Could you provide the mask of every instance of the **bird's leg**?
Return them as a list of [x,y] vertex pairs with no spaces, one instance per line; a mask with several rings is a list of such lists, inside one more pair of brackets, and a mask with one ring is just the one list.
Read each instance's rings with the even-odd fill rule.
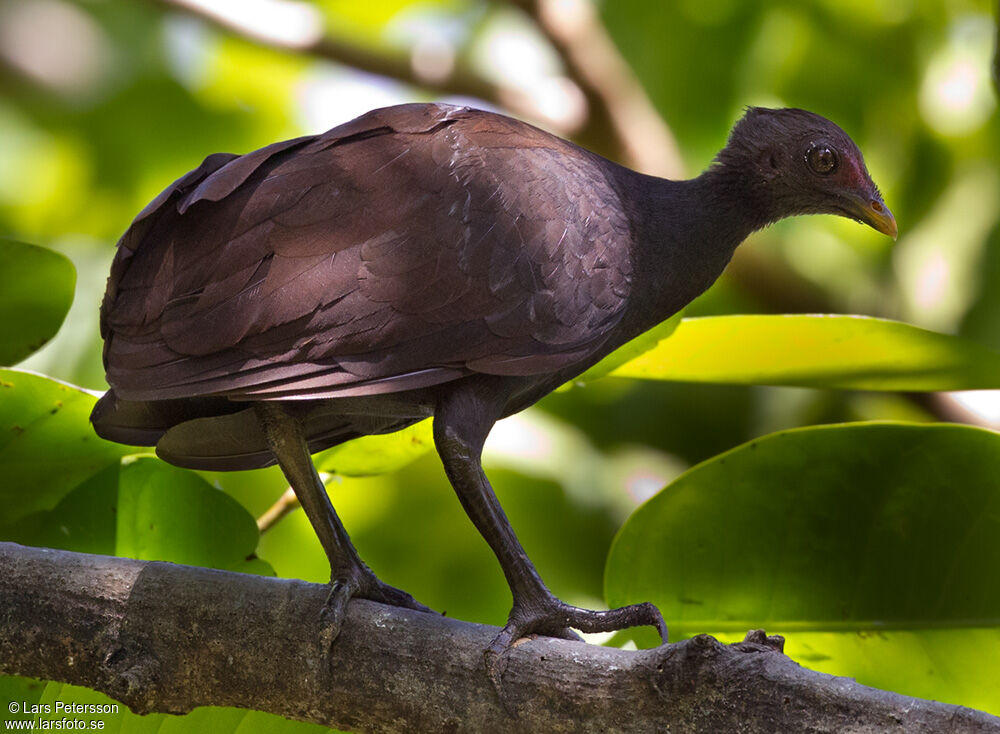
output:
[[666,627],[658,609],[649,602],[603,611],[578,608],[561,601],[547,588],[518,540],[495,495],[481,465],[481,453],[485,439],[495,420],[495,415],[472,393],[455,391],[443,398],[434,416],[434,439],[447,475],[468,515],[497,556],[513,595],[513,606],[506,624],[484,653],[487,672],[502,698],[500,682],[506,663],[506,655],[516,640],[530,633],[566,637],[569,628],[590,632],[609,632],[628,627],[648,625],[657,628],[663,640],[668,640]]
[[352,596],[427,612],[433,611],[415,601],[408,593],[382,583],[360,558],[332,505],[324,485],[313,464],[301,423],[278,402],[257,402],[255,409],[271,449],[317,534],[331,565],[330,591],[323,609],[323,632],[329,645],[335,640],[342,626],[347,604]]

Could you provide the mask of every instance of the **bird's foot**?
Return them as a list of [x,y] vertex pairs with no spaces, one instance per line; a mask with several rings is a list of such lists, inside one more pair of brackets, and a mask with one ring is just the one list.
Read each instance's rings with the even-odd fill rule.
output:
[[546,594],[537,599],[521,600],[516,599],[506,625],[483,652],[487,673],[501,699],[504,699],[501,684],[502,676],[506,668],[508,654],[518,639],[534,633],[574,640],[581,640],[573,629],[585,632],[610,632],[637,626],[652,626],[657,629],[663,642],[667,642],[668,634],[664,620],[656,606],[648,602],[602,611],[579,608],[565,603],[550,594]]
[[347,603],[353,598],[361,598],[389,605],[431,613],[437,613],[417,601],[408,593],[384,583],[379,579],[366,567],[338,571],[332,575],[329,592],[321,612],[321,636],[328,651],[339,635],[346,615]]

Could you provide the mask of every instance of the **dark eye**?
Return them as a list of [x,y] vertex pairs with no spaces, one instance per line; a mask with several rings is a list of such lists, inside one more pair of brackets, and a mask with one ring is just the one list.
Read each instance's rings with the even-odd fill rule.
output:
[[838,162],[837,155],[833,149],[824,145],[821,145],[810,148],[806,155],[807,161],[811,169],[816,173],[825,175],[831,173],[837,168]]

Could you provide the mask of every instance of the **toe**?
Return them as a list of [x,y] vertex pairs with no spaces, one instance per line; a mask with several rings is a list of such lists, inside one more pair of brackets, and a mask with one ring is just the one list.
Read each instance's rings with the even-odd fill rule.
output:
[[489,676],[502,699],[501,678],[507,666],[507,657],[511,648],[518,639],[532,633],[539,633],[562,638],[580,640],[574,629],[584,632],[613,632],[621,629],[638,626],[654,626],[659,632],[663,641],[667,642],[667,629],[662,616],[656,606],[648,602],[603,611],[591,610],[571,606],[553,597],[541,601],[533,600],[529,603],[515,603],[506,625],[490,644],[483,656]]
[[483,654],[483,659],[487,675],[491,682],[502,704],[506,709],[507,703],[502,684],[502,678],[508,664],[508,654],[514,642],[522,636],[514,622],[509,622],[492,641]]
[[411,609],[428,613],[437,613],[431,609],[415,600],[411,595],[406,592],[378,581],[377,588],[373,589],[370,595],[366,595],[367,598],[383,603],[394,606]]
[[435,613],[431,609],[417,602],[410,594],[381,582],[367,567],[342,569],[331,578],[328,595],[321,611],[321,636],[328,649],[338,637],[345,619],[348,602],[354,597],[367,599],[394,606],[407,608],[430,613]]
[[328,649],[340,634],[346,613],[347,603],[353,595],[353,590],[350,583],[340,580],[333,580],[330,585],[330,590],[325,601],[320,614],[321,626],[321,636]]
[[572,641],[584,642],[583,638],[575,631],[569,627],[564,627],[562,628],[551,632],[549,636]]
[[640,626],[651,626],[657,629],[663,642],[667,642],[667,629],[661,614],[655,605],[647,602],[603,611],[597,611],[570,607],[568,614],[571,626],[584,632],[612,632],[622,629]]

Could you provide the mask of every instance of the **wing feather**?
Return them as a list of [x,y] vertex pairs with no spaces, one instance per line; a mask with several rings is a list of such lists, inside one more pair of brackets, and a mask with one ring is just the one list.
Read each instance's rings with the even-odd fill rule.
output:
[[375,111],[325,134],[278,143],[243,156],[214,156],[162,192],[139,216],[121,240],[102,314],[109,381],[123,399],[143,400],[218,394],[234,398],[301,397],[392,392],[449,380],[474,372],[530,375],[570,366],[597,350],[622,314],[630,290],[629,225],[598,158],[525,124],[496,115],[442,105],[409,105]]

